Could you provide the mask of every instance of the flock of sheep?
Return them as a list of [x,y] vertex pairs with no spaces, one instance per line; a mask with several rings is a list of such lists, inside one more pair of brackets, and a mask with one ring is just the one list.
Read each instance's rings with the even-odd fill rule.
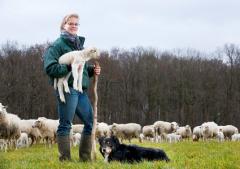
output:
[[[158,142],[166,141],[171,143],[180,141],[183,139],[192,139],[193,141],[197,141],[200,139],[204,141],[211,139],[216,139],[219,141],[229,140],[236,141],[240,141],[240,135],[237,128],[232,125],[220,126],[213,122],[206,122],[199,126],[194,127],[192,132],[190,125],[179,127],[178,123],[174,122],[156,121],[154,124],[145,126],[142,127],[140,124],[133,123],[121,124],[113,123],[111,126],[103,122],[97,124],[96,137],[115,135],[122,141],[127,139],[130,143],[132,138],[138,138],[140,142],[147,140]],[[48,119],[44,117],[40,117],[37,119],[31,119],[25,120],[21,119],[16,115],[7,112],[5,107],[0,102],[0,151],[7,151],[8,148],[15,148],[15,149],[29,146],[36,143],[45,142],[49,147],[56,142],[56,136],[57,128],[59,124],[59,120]],[[81,124],[74,124],[72,126],[70,138],[71,140],[71,145],[74,146],[78,145],[80,140],[82,131],[84,126]]]

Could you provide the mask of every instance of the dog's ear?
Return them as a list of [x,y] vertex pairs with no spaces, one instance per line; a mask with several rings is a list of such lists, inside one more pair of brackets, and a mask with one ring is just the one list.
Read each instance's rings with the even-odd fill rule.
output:
[[98,140],[98,141],[101,146],[104,139],[104,137],[100,137]]
[[120,144],[119,139],[115,136],[113,134],[112,138],[113,140],[116,144]]

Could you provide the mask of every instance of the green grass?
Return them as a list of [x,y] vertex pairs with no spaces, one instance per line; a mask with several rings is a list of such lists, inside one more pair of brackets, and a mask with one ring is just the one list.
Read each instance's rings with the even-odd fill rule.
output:
[[71,152],[73,161],[69,162],[64,162],[62,163],[58,161],[58,155],[57,146],[55,145],[51,148],[47,148],[43,145],[35,145],[29,148],[20,149],[16,150],[11,150],[7,152],[0,152],[0,169],[65,169],[79,169],[77,168],[86,169],[130,169],[134,168],[139,169],[156,169],[160,168],[165,169],[240,169],[240,142],[229,142],[219,143],[214,141],[208,142],[199,142],[185,141],[173,144],[165,143],[153,143],[149,142],[139,143],[136,139],[132,143],[147,147],[153,147],[160,148],[166,151],[167,154],[171,160],[171,162],[167,163],[159,161],[157,162],[149,162],[145,161],[140,163],[130,164],[122,164],[118,162],[114,162],[107,164],[103,162],[103,158],[98,151],[97,154],[97,159],[95,162],[87,163],[83,163],[78,161],[78,148],[76,147],[72,148]]

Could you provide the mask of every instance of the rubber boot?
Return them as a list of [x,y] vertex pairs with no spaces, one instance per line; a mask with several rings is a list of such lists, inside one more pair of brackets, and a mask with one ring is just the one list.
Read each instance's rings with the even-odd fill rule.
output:
[[69,136],[57,136],[57,140],[59,155],[60,153],[59,160],[59,161],[63,161],[67,160],[69,161],[71,160],[70,147],[70,141]]
[[84,133],[81,137],[79,149],[79,155],[80,161],[85,162],[92,161],[91,157],[92,145],[91,139],[91,135],[84,135]]

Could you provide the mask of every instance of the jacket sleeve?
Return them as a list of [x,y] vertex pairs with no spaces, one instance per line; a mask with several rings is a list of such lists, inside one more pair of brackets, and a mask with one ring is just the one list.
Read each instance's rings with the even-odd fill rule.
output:
[[61,55],[60,49],[59,51],[55,46],[50,46],[45,52],[43,57],[44,61],[44,69],[47,75],[51,77],[58,78],[62,77],[68,74],[69,71],[68,70],[67,65],[62,65],[58,63],[58,60]]

